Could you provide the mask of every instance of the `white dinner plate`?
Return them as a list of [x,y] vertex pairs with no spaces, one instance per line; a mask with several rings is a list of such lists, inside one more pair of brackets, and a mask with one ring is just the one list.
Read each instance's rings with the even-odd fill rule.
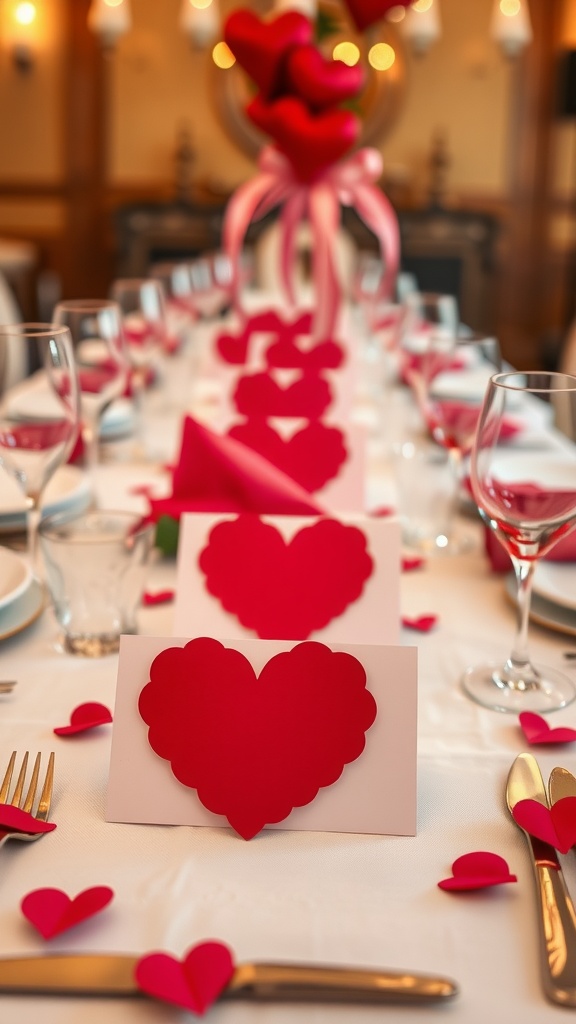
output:
[[41,583],[33,578],[23,593],[10,604],[0,610],[0,641],[10,638],[30,626],[39,617],[47,603],[46,593]]
[[566,563],[542,561],[538,563],[534,575],[533,589],[535,593],[560,606],[576,611],[576,563]]
[[[31,417],[35,419],[43,419],[58,418],[61,414],[58,401],[51,393],[45,381],[40,377],[17,390],[10,404],[10,412],[17,417]],[[134,427],[134,417],[133,404],[128,398],[118,398],[111,403],[104,413],[100,425],[100,435],[105,441],[130,434]]]
[[10,549],[0,547],[0,610],[9,605],[21,595],[30,584],[32,576],[30,568],[22,558]]
[[101,420],[99,433],[100,437],[103,441],[107,441],[126,436],[132,432],[134,428],[134,414],[133,403],[129,400],[125,398],[119,398],[113,402],[104,412]]
[[[60,466],[47,485],[42,504],[43,515],[70,509],[81,511],[88,507],[92,499],[92,490],[89,478],[80,468],[69,465]],[[24,529],[26,520],[25,503],[21,492],[15,480],[4,470],[0,467],[0,533]]]
[[[537,593],[533,591],[530,609],[530,619],[539,625],[544,626],[556,632],[576,637],[576,611],[551,601]],[[506,577],[505,585],[508,596],[516,606],[517,585],[514,574],[510,574]]]

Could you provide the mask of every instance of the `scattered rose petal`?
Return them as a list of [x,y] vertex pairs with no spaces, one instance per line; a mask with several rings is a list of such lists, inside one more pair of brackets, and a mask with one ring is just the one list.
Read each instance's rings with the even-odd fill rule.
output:
[[452,865],[452,877],[439,881],[438,886],[442,889],[452,891],[469,891],[517,881],[517,877],[510,873],[509,867],[505,859],[494,853],[482,851],[467,853],[456,859]]
[[108,708],[99,703],[92,702],[80,705],[73,710],[70,717],[70,724],[65,726],[58,727],[53,730],[56,735],[63,736],[71,736],[97,727],[112,722],[112,715]]
[[165,953],[152,953],[141,958],[136,967],[136,981],[142,991],[153,997],[189,1010],[196,1014],[203,1015],[215,1001],[234,975],[234,961],[230,949],[219,941],[207,941],[192,947],[181,961]]
[[402,616],[401,622],[403,627],[409,629],[421,632],[429,632],[434,628],[438,620],[438,616],[430,614],[414,617],[410,617]]
[[21,901],[22,913],[45,939],[50,939],[100,912],[112,899],[114,895],[113,890],[105,885],[88,888],[72,899],[64,891],[54,888],[41,888],[28,893]]
[[546,720],[541,716],[533,712],[522,712],[519,716],[519,722],[525,737],[530,744],[548,744],[567,743],[576,741],[576,730],[569,727],[561,727],[551,728]]

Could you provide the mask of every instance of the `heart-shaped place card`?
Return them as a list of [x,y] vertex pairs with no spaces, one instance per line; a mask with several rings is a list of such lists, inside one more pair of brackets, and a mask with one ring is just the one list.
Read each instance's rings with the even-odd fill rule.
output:
[[333,400],[332,390],[327,380],[318,374],[303,374],[287,387],[283,387],[268,373],[263,372],[240,377],[232,398],[238,412],[246,416],[260,416],[303,417],[309,419],[317,419],[321,417]]
[[25,834],[33,835],[45,833],[52,831],[56,828],[56,824],[52,822],[46,822],[38,819],[31,814],[11,804],[0,804],[0,833],[9,832],[19,832]]
[[455,860],[452,866],[452,876],[439,882],[438,886],[442,889],[450,891],[469,891],[517,881],[517,877],[510,873],[509,867],[505,859],[495,853],[483,851],[477,851],[463,855]]
[[326,483],[337,476],[348,455],[342,432],[319,421],[313,421],[284,440],[264,418],[254,417],[230,428],[227,434],[258,452],[311,493],[321,490]]
[[530,744],[558,744],[576,742],[576,730],[569,727],[558,727],[552,728],[544,718],[536,713],[532,712],[522,712],[519,716],[520,725],[525,737]]
[[538,801],[531,799],[522,800],[517,802],[512,809],[512,814],[517,824],[531,835],[551,845],[563,853],[567,853],[576,843],[576,797],[570,796],[559,799],[549,808]]
[[56,735],[63,737],[73,736],[78,734],[112,722],[112,715],[109,709],[105,706],[96,702],[88,702],[78,706],[72,711],[68,725],[54,728],[53,731]]
[[205,577],[206,588],[230,614],[235,615],[244,627],[255,631],[261,639],[304,640],[313,632],[323,628],[359,597],[374,568],[373,560],[368,552],[366,536],[359,528],[329,519],[323,519],[298,531],[287,544],[278,529],[255,516],[241,515],[237,519],[219,522],[211,530],[207,544],[199,555],[199,566]]
[[216,1000],[230,981],[234,973],[234,961],[230,948],[218,941],[205,941],[194,946],[179,960],[165,953],[152,953],[141,958],[136,967],[135,975],[138,986],[146,994],[160,1000],[180,1007],[202,1016]]
[[21,901],[22,913],[45,939],[50,939],[88,919],[103,910],[113,899],[114,893],[112,889],[106,886],[95,886],[82,891],[72,899],[64,891],[54,888],[41,888],[28,893]]
[[287,11],[266,22],[248,9],[237,9],[228,16],[224,28],[224,38],[226,42],[239,64],[255,83],[264,95],[269,97],[278,91],[282,84],[286,54],[294,47],[307,45],[312,41],[313,26],[311,21],[298,11]]
[[182,646],[164,649],[152,662],[149,682],[141,691],[137,708],[148,727],[148,743],[158,756],[169,761],[176,780],[195,791],[206,809],[225,817],[238,834],[248,841],[266,825],[283,821],[294,808],[310,804],[321,789],[338,781],[346,765],[358,759],[365,747],[365,734],[376,719],[376,703],[366,684],[366,673],[361,663],[349,653],[333,651],[317,642],[300,643],[289,651],[272,656],[257,676],[249,660],[241,653],[211,638],[199,637]]

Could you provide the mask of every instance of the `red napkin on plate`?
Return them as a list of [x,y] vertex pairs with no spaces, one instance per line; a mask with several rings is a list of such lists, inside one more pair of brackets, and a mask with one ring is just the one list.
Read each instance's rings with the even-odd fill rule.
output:
[[[457,437],[461,436],[473,438],[481,410],[481,405],[459,400],[433,400],[430,415],[431,420],[437,419],[440,426],[444,425],[448,432],[452,431]],[[524,427],[522,421],[506,416],[502,421],[500,437],[507,440],[515,437]]]
[[272,514],[317,515],[325,512],[309,493],[288,476],[255,451],[233,438],[215,433],[187,415],[183,423],[182,441],[177,464],[172,471],[172,496],[160,499],[149,498],[151,519],[156,522],[163,514],[178,520],[183,512],[234,512],[247,511]]
[[[493,571],[501,573],[509,572],[513,567],[509,555],[492,530],[485,527],[485,551]],[[559,562],[576,562],[576,530],[560,539],[544,557],[544,560]]]

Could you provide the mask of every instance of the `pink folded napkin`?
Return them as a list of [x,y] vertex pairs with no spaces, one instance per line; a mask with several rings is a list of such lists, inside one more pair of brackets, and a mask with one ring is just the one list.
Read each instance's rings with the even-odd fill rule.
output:
[[307,491],[258,453],[231,437],[217,434],[187,415],[184,420],[180,452],[176,466],[172,470],[172,495],[166,498],[149,498],[151,520],[156,521],[164,515],[178,520],[183,512],[235,512],[248,511],[272,514],[317,515],[324,511]]

